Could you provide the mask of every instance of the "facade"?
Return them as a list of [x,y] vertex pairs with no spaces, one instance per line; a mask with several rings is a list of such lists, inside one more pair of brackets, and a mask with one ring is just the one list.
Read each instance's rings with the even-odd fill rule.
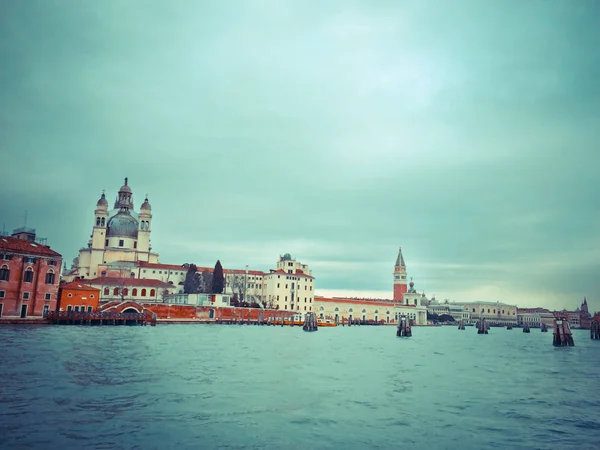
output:
[[315,297],[314,302],[315,311],[318,317],[324,319],[329,319],[339,323],[350,321],[359,321],[364,323],[397,324],[401,316],[405,316],[412,320],[415,325],[425,325],[427,321],[426,309],[412,305],[403,305],[391,300],[376,300],[349,298],[337,298]]
[[297,314],[303,314],[314,311],[314,279],[307,265],[302,264],[291,257],[289,253],[279,257],[276,269],[272,269],[269,273],[263,276],[263,282],[265,293],[266,302],[269,308],[273,308],[288,311],[293,311]]
[[92,233],[86,247],[81,248],[72,268],[64,277],[67,282],[76,279],[85,279],[103,276],[102,272],[106,271],[106,264],[122,262],[136,263],[141,261],[154,263],[158,262],[158,254],[151,252],[150,238],[152,217],[152,210],[147,197],[142,204],[138,213],[134,211],[133,194],[126,177],[125,182],[118,192],[113,209],[109,210],[109,205],[104,193],[98,201],[94,213],[92,225]]
[[588,309],[587,299],[584,296],[584,300],[581,305],[573,311],[561,310],[563,311],[554,311],[553,316],[558,318],[559,317],[561,318],[566,316],[568,321],[571,328],[580,328],[589,329],[592,321],[592,317]]
[[429,314],[444,315],[448,315],[452,317],[455,321],[463,321],[466,323],[471,323],[471,312],[462,305],[463,304],[450,303],[446,301],[440,304],[434,300],[429,303],[427,307],[427,311]]
[[59,289],[59,301],[57,309],[60,311],[91,312],[97,312],[100,300],[100,289],[81,283],[78,280],[73,282],[62,284]]
[[549,328],[553,326],[554,320],[554,315],[547,309],[537,307],[539,308],[518,308],[517,313],[517,323],[520,327],[526,324],[531,328],[539,328],[543,323]]
[[517,325],[517,307],[499,302],[474,302],[472,303],[460,303],[470,314],[470,321],[473,323],[481,318],[485,318],[490,325],[504,326],[509,325]]
[[36,241],[35,229],[29,228],[21,228],[15,230],[11,236],[0,236],[0,317],[43,317],[47,311],[55,311],[58,301],[58,289],[62,260],[62,256],[48,246]]
[[86,280],[86,284],[91,286],[100,290],[100,302],[119,301],[123,302],[128,300],[140,302],[163,302],[168,295],[174,293],[177,289],[174,285],[153,279],[120,278],[107,276]]

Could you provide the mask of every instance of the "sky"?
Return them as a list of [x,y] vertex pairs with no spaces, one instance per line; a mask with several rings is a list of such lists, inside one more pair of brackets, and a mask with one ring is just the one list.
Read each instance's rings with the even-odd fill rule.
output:
[[147,193],[153,209],[152,245],[163,263],[213,266],[218,258],[225,267],[269,270],[286,251],[313,270],[317,294],[391,298],[392,270],[400,245],[417,291],[449,301],[501,301],[522,306],[575,309],[586,296],[591,310],[600,310],[600,50],[600,1],[559,1],[282,1],[82,1],[8,0],[0,3],[0,222],[8,231],[27,223],[70,263],[90,237],[96,203],[104,188],[110,203],[127,176],[138,208]]

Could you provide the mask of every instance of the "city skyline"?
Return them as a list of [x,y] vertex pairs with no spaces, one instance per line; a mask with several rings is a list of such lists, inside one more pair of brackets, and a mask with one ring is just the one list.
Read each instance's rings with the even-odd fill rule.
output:
[[400,244],[416,288],[437,299],[501,301],[512,305],[575,309],[586,296],[592,312],[600,310],[600,209],[594,189],[600,176],[600,156],[596,149],[600,119],[598,74],[600,62],[593,52],[600,40],[594,21],[600,13],[597,2],[484,4],[462,1],[448,8],[413,3],[380,5],[261,2],[247,5],[148,2],[144,9],[109,1],[98,4],[73,3],[62,10],[45,3],[15,2],[5,5],[0,21],[0,60],[8,62],[0,76],[0,134],[5,172],[0,217],[8,231],[23,225],[23,211],[28,210],[27,223],[70,263],[89,238],[95,204],[104,189],[111,204],[124,177],[129,177],[137,209],[147,193],[154,212],[152,245],[163,263],[213,265],[219,258],[225,267],[269,270],[279,255],[288,252],[313,270],[317,293],[391,298],[393,265]]

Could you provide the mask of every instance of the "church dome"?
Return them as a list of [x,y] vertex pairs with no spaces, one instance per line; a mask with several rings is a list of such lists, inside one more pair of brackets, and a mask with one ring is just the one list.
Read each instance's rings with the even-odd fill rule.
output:
[[132,193],[132,191],[128,184],[128,178],[125,178],[125,184],[120,188],[119,192],[122,193]]
[[138,234],[138,222],[126,211],[121,210],[108,221],[107,236],[137,238]]
[[283,257],[284,262],[285,261],[289,261],[293,259],[292,258],[290,254],[289,253],[285,253]]
[[141,206],[140,209],[143,210],[151,210],[151,204],[150,206],[149,202],[147,197]]
[[105,196],[104,192],[101,197],[98,201],[97,203],[97,207],[107,208],[108,207],[108,203],[105,197]]

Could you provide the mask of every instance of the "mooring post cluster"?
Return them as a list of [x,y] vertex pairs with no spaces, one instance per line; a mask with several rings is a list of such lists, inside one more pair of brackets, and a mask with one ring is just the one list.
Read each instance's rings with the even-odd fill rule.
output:
[[303,330],[306,331],[312,332],[313,331],[318,331],[318,328],[316,314],[313,312],[309,312],[311,313],[307,313],[305,317],[305,321],[303,326]]
[[593,340],[600,340],[600,321],[595,320],[591,322],[590,332],[592,341]]
[[477,324],[477,333],[480,334],[488,334],[488,325],[485,318],[483,317],[481,317]]
[[410,337],[412,336],[412,332],[410,323],[409,319],[405,316],[401,316],[397,329],[397,331],[396,335],[399,337]]
[[523,332],[526,333],[530,333],[530,328],[528,324],[529,323],[524,323],[523,326]]
[[460,320],[458,324],[458,329],[461,330],[465,330],[465,325],[464,320]]
[[553,346],[574,346],[574,342],[568,321],[566,319],[556,318],[554,321],[554,327]]

